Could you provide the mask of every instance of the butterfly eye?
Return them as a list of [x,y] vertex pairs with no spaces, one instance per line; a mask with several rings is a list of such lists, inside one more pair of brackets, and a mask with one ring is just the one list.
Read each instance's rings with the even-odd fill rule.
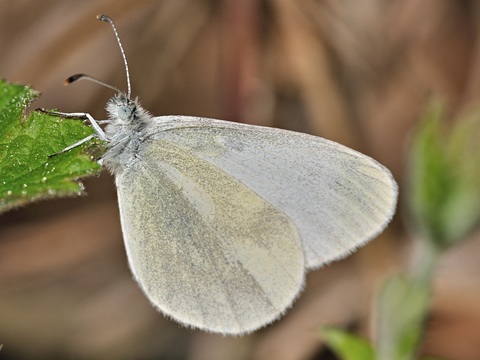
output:
[[132,113],[132,111],[129,107],[125,106],[122,106],[118,108],[118,116],[121,120],[125,120],[129,119]]

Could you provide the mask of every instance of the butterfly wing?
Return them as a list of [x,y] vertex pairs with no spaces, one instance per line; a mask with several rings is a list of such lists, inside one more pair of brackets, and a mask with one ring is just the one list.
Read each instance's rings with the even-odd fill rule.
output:
[[272,321],[281,315],[297,296],[303,286],[305,267],[301,243],[296,229],[289,218],[233,176],[193,153],[183,144],[160,138],[145,140],[140,146],[138,154],[140,160],[116,176],[116,182],[123,234],[130,266],[135,277],[152,303],[162,311],[182,323],[209,331],[227,334],[239,334],[252,331]]
[[303,245],[307,268],[316,268],[328,262],[345,256],[380,233],[393,216],[397,199],[397,186],[389,170],[370,157],[334,142],[318,137],[279,129],[240,124],[211,119],[176,116],[156,117],[156,128],[151,137],[172,143],[190,154],[222,170],[250,189],[273,207],[286,214],[296,227]]

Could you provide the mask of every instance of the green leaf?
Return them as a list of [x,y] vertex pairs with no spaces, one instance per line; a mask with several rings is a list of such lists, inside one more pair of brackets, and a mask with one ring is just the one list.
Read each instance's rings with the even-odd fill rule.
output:
[[463,239],[478,223],[480,219],[480,147],[478,139],[480,135],[480,115],[478,111],[470,113],[467,118],[462,118],[455,122],[455,126],[448,126],[444,106],[438,101],[432,101],[427,108],[422,123],[415,136],[411,149],[409,159],[408,179],[409,191],[408,205],[412,221],[416,229],[439,249],[444,249]]
[[61,154],[54,155],[71,145],[93,133],[92,128],[75,119],[65,119],[38,111],[34,111],[25,116],[26,109],[39,94],[27,86],[10,84],[0,79],[0,212],[35,200],[68,195],[80,194],[83,190],[82,184],[78,182],[78,178],[94,174],[100,172],[100,166],[85,150],[93,144],[99,144],[95,139]]
[[378,300],[377,315],[377,328],[378,334],[376,347],[379,360],[409,360],[413,359],[419,342],[421,338],[426,314],[430,298],[430,291],[427,279],[418,280],[407,276],[398,275],[391,278],[386,282],[381,290]]
[[344,360],[374,360],[375,358],[373,349],[369,342],[357,336],[348,333],[340,329],[329,327],[323,327],[321,331],[322,336],[327,345],[332,349],[337,356]]

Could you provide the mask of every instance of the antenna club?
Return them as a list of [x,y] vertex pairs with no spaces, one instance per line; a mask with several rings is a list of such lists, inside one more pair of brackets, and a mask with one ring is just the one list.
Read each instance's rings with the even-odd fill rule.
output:
[[86,76],[85,74],[76,74],[72,75],[66,79],[64,81],[64,85],[68,85]]
[[98,15],[97,15],[96,19],[97,17],[98,20],[110,23],[113,23],[113,21],[109,16],[102,14]]

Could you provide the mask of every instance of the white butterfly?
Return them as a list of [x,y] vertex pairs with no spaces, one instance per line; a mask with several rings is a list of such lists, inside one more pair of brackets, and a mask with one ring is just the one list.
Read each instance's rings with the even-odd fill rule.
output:
[[[304,284],[306,271],[343,257],[373,238],[384,229],[394,213],[397,197],[397,186],[391,174],[384,166],[367,156],[326,139],[296,132],[203,118],[180,116],[153,117],[142,109],[138,102],[130,98],[130,84],[125,56],[113,20],[102,14],[99,19],[112,25],[124,58],[128,82],[128,94],[120,92],[108,102],[109,119],[105,132],[89,114],[76,113],[89,119],[96,131],[96,136],[108,142],[102,161],[115,176],[123,235],[130,267],[136,280],[154,306],[174,319],[188,326],[223,334],[244,334],[255,330],[280,317],[298,296]],[[88,76],[80,74],[69,78],[67,82],[85,78],[110,86]],[[71,146],[67,150],[89,140],[91,136]]]

